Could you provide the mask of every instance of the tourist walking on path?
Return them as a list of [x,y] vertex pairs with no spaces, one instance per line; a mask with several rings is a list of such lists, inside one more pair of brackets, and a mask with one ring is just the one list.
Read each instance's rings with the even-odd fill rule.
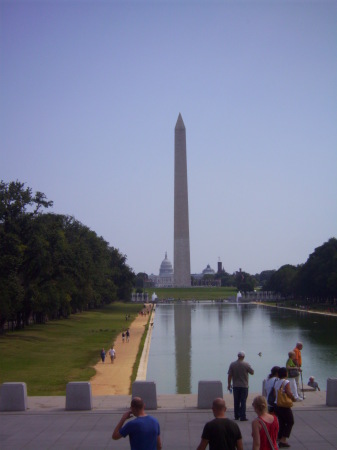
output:
[[279,429],[279,425],[277,417],[267,412],[267,402],[264,396],[258,396],[254,398],[252,405],[258,417],[252,421],[253,450],[265,450],[278,449],[277,442],[277,438]]
[[200,443],[196,450],[205,450],[209,443],[210,450],[236,450],[234,449],[243,450],[242,436],[240,429],[236,423],[226,417],[226,406],[225,402],[222,398],[218,398],[213,401],[212,408],[213,414],[215,418],[209,422],[205,424],[202,434]]
[[299,383],[301,372],[303,371],[301,370],[302,364],[302,359],[301,350],[303,349],[303,345],[302,342],[297,342],[296,346],[293,350],[295,354],[295,358],[294,363],[295,361],[296,366],[300,368],[300,372],[297,377],[295,377],[297,388],[298,391],[301,392],[300,381]]
[[130,336],[130,334],[129,327],[126,331],[126,342],[129,342]]
[[300,372],[300,368],[296,364],[295,352],[291,350],[288,354],[289,357],[286,363],[287,375],[290,384],[290,388],[297,402],[298,401],[302,401],[303,397],[299,396],[297,388],[296,377],[298,377]]
[[[129,410],[125,412],[115,428],[112,435],[112,440],[118,440],[127,436],[129,436],[131,450],[160,450],[162,447],[160,435],[160,426],[157,419],[145,413],[145,405],[143,401],[140,397],[134,397],[131,402],[131,406]],[[123,425],[133,415],[135,419]]]
[[104,348],[102,348],[101,353],[101,357],[102,363],[105,363],[105,359],[106,353]]
[[278,374],[279,366],[276,366],[272,367],[271,372],[266,380],[265,379],[264,386],[264,394],[267,400],[268,408],[268,412],[270,413],[274,412],[275,407],[274,403],[275,399],[271,401],[271,399],[269,402],[269,396],[272,390],[274,389],[275,383],[278,378]]
[[111,362],[112,363],[113,363],[116,356],[116,353],[114,347],[111,347],[108,352],[110,356]]
[[[291,407],[278,406],[280,405],[277,402],[278,394],[275,401],[275,412],[279,422],[279,431],[278,435],[279,441],[279,448],[284,447],[291,447],[287,442],[287,440],[290,436],[292,428],[294,424],[294,419]],[[286,379],[287,375],[287,371],[286,367],[281,367],[278,372],[279,378],[275,384],[276,395],[280,389],[285,393],[287,397],[294,401],[295,401],[295,398],[291,391],[290,386],[289,380]]]
[[239,420],[244,421],[248,420],[246,417],[246,402],[248,395],[248,391],[249,385],[248,380],[249,374],[253,375],[254,371],[248,362],[244,362],[245,354],[242,350],[238,354],[238,359],[230,364],[228,372],[228,390],[231,390],[232,381],[233,383],[234,409],[234,416],[235,420]]
[[124,344],[125,340],[125,333],[123,330],[122,335],[122,341]]

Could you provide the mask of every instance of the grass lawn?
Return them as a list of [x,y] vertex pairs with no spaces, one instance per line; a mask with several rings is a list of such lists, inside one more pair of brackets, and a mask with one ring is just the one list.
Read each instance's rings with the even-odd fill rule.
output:
[[149,293],[149,299],[150,301],[154,291],[160,300],[163,299],[172,298],[176,300],[222,300],[228,298],[232,296],[236,296],[237,290],[235,287],[193,287],[189,288],[150,288],[145,291]]
[[0,337],[0,383],[13,381],[18,382],[24,381],[27,385],[28,396],[42,395],[65,395],[66,384],[71,381],[88,381],[95,373],[93,367],[100,358],[100,351],[103,346],[107,350],[117,336],[126,326],[125,314],[131,314],[130,322],[135,318],[142,304],[115,303],[98,310],[86,312],[73,315],[68,319],[57,321],[51,321],[44,325],[32,325],[23,330],[8,333]]

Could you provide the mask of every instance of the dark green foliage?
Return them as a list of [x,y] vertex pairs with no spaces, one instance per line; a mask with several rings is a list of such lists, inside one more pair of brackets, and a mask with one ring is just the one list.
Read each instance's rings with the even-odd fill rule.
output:
[[280,293],[283,297],[288,297],[293,295],[295,282],[296,276],[298,272],[298,267],[290,265],[283,265],[278,271],[274,272],[265,286],[265,290],[268,290]]
[[214,277],[216,279],[221,279],[221,286],[224,287],[231,287],[235,285],[235,274],[232,275],[228,273],[224,270],[223,269],[220,273],[216,273]]
[[238,291],[245,292],[253,291],[256,287],[257,283],[254,277],[248,273],[244,272],[240,269],[235,275],[235,280],[234,285],[237,287]]
[[143,272],[139,272],[136,276],[135,280],[134,281],[134,287],[137,289],[136,292],[142,293],[145,286],[145,282],[148,280],[148,276],[147,274]]
[[330,300],[332,301],[337,298],[337,238],[332,238],[321,246],[316,248],[314,252],[309,257],[306,263],[300,268],[294,288],[296,294],[303,298],[309,298],[317,300]]
[[[30,188],[24,188],[24,184],[17,182],[5,183],[1,180],[0,187],[0,329],[3,329],[6,322],[12,327],[20,328],[31,321],[42,323],[49,319],[68,317],[70,313],[99,307],[118,299],[126,300],[130,298],[134,274],[126,264],[126,256],[122,255],[94,232],[70,216],[51,214],[42,214],[40,209],[52,206],[52,202],[48,201],[43,193],[38,192],[33,196]],[[34,207],[32,213],[27,210]]]
[[303,300],[307,303],[318,303],[327,302],[334,303],[337,298],[337,238],[332,238],[327,242],[315,250],[304,264],[296,267],[291,265],[287,265],[283,266],[270,277],[269,281],[265,285],[264,290],[270,290],[281,293],[285,297],[291,298],[295,297]]
[[270,279],[271,277],[275,272],[275,270],[264,270],[266,271],[263,271],[259,274],[255,274],[254,276],[260,286],[263,288]]

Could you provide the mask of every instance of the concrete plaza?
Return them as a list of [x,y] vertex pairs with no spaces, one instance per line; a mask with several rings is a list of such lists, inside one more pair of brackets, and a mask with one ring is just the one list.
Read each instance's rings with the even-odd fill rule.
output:
[[[0,450],[39,449],[111,449],[122,450],[129,449],[128,438],[112,442],[111,435],[114,427],[130,403],[131,396],[93,396],[93,409],[89,411],[65,411],[65,397],[28,397],[28,409],[24,412],[0,412]],[[146,411],[160,421],[163,449],[176,450],[187,450],[196,449],[205,423],[212,419],[212,410],[197,410],[197,395],[158,395],[158,409],[154,411]],[[293,450],[301,450],[305,449],[320,450],[337,449],[337,407],[326,407],[325,402],[325,392],[308,392],[303,402],[296,403],[293,408],[295,423],[289,442]],[[248,422],[238,422],[242,433],[245,450],[252,449],[251,429],[251,421],[256,416],[251,406],[252,400],[256,394],[250,394],[247,403],[247,412]],[[224,395],[228,408],[226,417],[233,418],[233,400],[231,395]]]

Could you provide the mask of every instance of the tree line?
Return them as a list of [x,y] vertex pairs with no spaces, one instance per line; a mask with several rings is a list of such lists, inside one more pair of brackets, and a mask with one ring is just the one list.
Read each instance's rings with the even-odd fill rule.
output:
[[42,323],[49,319],[64,318],[75,312],[96,308],[114,301],[130,299],[135,275],[126,262],[126,257],[91,230],[71,216],[50,213],[45,211],[54,204],[41,192],[32,193],[32,189],[17,181],[7,183],[1,180],[0,185],[0,330],[4,330],[6,323],[11,328],[22,328],[30,322]]
[[295,266],[291,265],[285,265],[273,273],[265,285],[264,289],[281,293],[284,298],[295,298],[310,303],[319,303],[326,302],[331,304],[335,304],[337,300],[337,238],[331,238],[326,242],[315,249],[304,264]]
[[[277,270],[267,270],[263,271],[259,274],[252,275],[240,269],[232,274],[227,273],[224,269],[215,274],[208,274],[203,277],[205,281],[214,279],[221,280],[221,286],[235,287],[239,291],[243,293],[249,292],[255,290],[256,288],[281,294],[284,299],[296,299],[299,301],[307,303],[324,303],[337,304],[337,238],[330,238],[327,242],[316,248],[305,263],[296,266],[287,264],[281,267]],[[146,285],[149,286],[147,273],[138,273],[135,279],[135,285],[138,291],[142,292]]]
[[288,264],[284,265],[277,270],[265,270],[259,274],[251,275],[240,270],[232,275],[225,273],[215,275],[221,278],[222,282],[225,286],[230,283],[242,292],[252,291],[258,287],[265,291],[272,291],[280,294],[286,299],[295,299],[301,302],[312,303],[328,303],[335,304],[337,300],[337,238],[330,238],[327,242],[316,248],[305,263],[296,266]]

